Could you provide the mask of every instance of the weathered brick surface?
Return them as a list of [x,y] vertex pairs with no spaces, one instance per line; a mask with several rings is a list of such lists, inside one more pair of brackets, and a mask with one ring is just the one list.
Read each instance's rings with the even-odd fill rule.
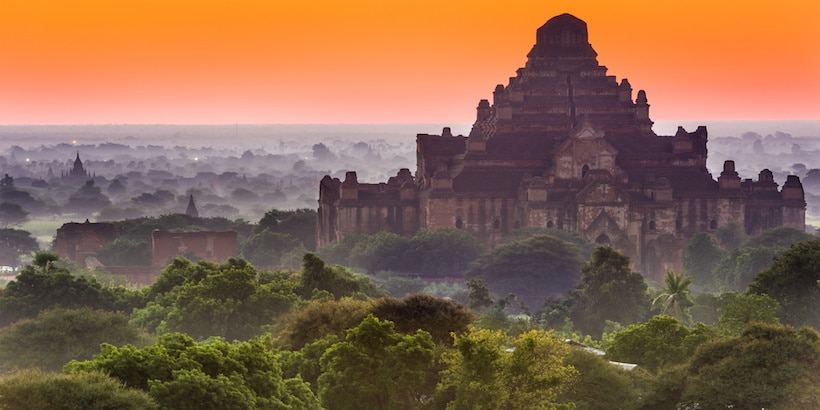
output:
[[635,269],[658,281],[667,269],[679,270],[685,244],[696,232],[711,231],[735,221],[752,234],[781,225],[805,228],[805,201],[799,178],[790,177],[781,191],[768,170],[762,170],[757,180],[742,180],[734,170],[734,162],[728,160],[716,181],[707,169],[707,129],[701,126],[691,133],[680,127],[674,136],[657,136],[652,130],[647,93],[640,89],[634,99],[631,83],[607,74],[589,43],[586,23],[568,14],[555,17],[539,28],[525,67],[519,69],[506,86],[496,85],[492,101],[481,100],[476,109],[476,119],[469,136],[453,136],[448,127],[439,135],[418,134],[416,175],[404,169],[384,184],[360,183],[352,171],[341,181],[325,176],[320,185],[318,233],[320,246],[338,240],[346,232],[376,233],[383,230],[410,236],[418,230],[451,227],[468,230],[491,246],[498,244],[501,236],[525,225],[577,231],[591,241],[612,246],[631,257]]

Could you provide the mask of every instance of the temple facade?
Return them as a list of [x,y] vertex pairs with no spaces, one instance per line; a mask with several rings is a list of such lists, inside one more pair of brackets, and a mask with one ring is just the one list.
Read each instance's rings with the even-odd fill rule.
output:
[[640,90],[635,97],[628,79],[616,80],[599,61],[588,39],[587,24],[570,14],[555,16],[539,29],[526,63],[506,85],[496,85],[492,99],[478,102],[476,120],[468,136],[454,135],[446,127],[440,135],[417,135],[417,166],[415,174],[404,168],[384,183],[360,183],[355,172],[347,172],[344,181],[326,175],[320,183],[318,233],[319,246],[339,240],[347,232],[373,234],[384,230],[410,236],[420,229],[455,228],[469,231],[493,247],[503,235],[524,226],[576,231],[592,242],[612,246],[632,259],[633,268],[658,281],[667,269],[679,271],[684,247],[695,233],[714,230],[736,221],[750,234],[782,225],[805,229],[805,199],[799,178],[791,175],[780,188],[769,170],[761,170],[756,180],[739,178],[732,161],[727,161],[716,180],[707,169],[707,131],[704,126],[688,132],[680,126],[674,136],[657,136],[653,131],[646,91]]

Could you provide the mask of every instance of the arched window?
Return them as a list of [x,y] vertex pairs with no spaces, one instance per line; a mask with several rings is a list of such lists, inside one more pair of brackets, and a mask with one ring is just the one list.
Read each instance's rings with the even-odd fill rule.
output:
[[463,221],[461,218],[457,218],[455,222],[455,227],[458,229],[462,229],[463,227]]
[[683,219],[681,215],[679,214],[676,220],[676,229],[680,230],[681,229],[683,228]]
[[554,224],[552,220],[548,220],[550,221],[547,221],[546,227],[549,228],[553,228],[554,226]]
[[589,166],[588,165],[584,165],[582,168],[582,178],[585,177],[589,170]]
[[717,229],[718,225],[716,220],[714,219],[712,219],[710,223],[710,229]]
[[601,234],[596,238],[595,243],[601,245],[611,244],[610,238],[605,234]]
[[649,229],[650,231],[654,231],[656,228],[656,222],[654,221],[650,221],[649,224]]
[[515,220],[514,225],[514,229],[516,229],[520,228],[521,224],[520,220]]
[[498,219],[494,219],[493,222],[493,229],[500,229],[500,220]]

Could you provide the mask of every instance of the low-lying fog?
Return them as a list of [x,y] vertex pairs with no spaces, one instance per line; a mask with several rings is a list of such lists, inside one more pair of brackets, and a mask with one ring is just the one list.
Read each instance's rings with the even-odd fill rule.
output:
[[[256,222],[269,209],[317,208],[319,180],[326,174],[343,179],[345,171],[356,170],[360,182],[384,182],[401,168],[416,169],[415,134],[420,133],[439,134],[443,126],[451,127],[454,135],[469,133],[470,124],[348,125],[218,125],[210,126],[148,125],[6,126],[0,126],[0,176],[7,174],[13,178],[14,194],[25,203],[31,218],[47,217],[54,221],[112,220],[185,211],[189,195],[194,195],[201,216],[219,216]],[[709,127],[709,170],[717,178],[724,160],[733,159],[741,178],[756,178],[761,169],[768,168],[781,186],[790,173],[800,176],[804,186],[808,207],[807,223],[820,225],[820,121],[757,121],[747,122],[656,122],[654,129],[659,135],[674,135],[678,124],[692,132],[699,124]],[[78,152],[86,171],[94,177],[93,188],[64,180],[61,176],[70,171]]]

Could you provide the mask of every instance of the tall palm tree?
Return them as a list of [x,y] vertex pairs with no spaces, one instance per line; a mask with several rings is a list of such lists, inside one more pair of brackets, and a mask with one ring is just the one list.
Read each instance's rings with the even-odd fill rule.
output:
[[684,323],[688,323],[689,317],[688,309],[695,304],[690,294],[689,287],[692,283],[694,278],[690,276],[686,276],[684,272],[677,276],[673,270],[668,270],[665,279],[666,287],[652,302],[653,309],[660,303],[662,303],[661,314],[672,316]]

